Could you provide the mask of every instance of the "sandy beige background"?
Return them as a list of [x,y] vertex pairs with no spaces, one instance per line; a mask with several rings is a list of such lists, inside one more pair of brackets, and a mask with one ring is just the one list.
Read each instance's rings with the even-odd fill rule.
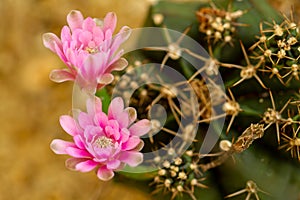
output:
[[1,123],[0,140],[0,200],[35,200],[58,199],[65,200],[82,199],[86,200],[93,199],[147,199],[146,195],[138,190],[129,189],[125,186],[110,182],[106,183],[100,182],[93,172],[85,174],[70,171],[65,169],[64,162],[67,156],[57,156],[50,150],[49,145],[53,138],[69,138],[59,126],[58,117],[63,114],[68,114],[71,108],[72,83],[56,84],[51,82],[48,77],[50,71],[55,68],[63,67],[63,63],[51,52],[42,46],[42,33],[49,32],[60,34],[60,30],[66,23],[66,16],[71,9],[80,9],[84,15],[102,18],[107,12],[112,11],[116,12],[118,17],[118,29],[125,24],[131,27],[141,27],[148,8],[148,2],[139,0],[58,0],[0,0],[0,7],[0,94],[0,119]]
[[[93,172],[85,174],[66,170],[64,164],[65,156],[58,156],[50,151],[49,144],[53,138],[69,138],[59,126],[58,119],[60,115],[69,113],[71,107],[72,83],[58,84],[52,83],[48,78],[49,72],[55,68],[63,67],[62,61],[42,45],[41,35],[46,32],[53,32],[59,35],[61,27],[66,24],[66,14],[73,9],[80,9],[86,16],[103,17],[106,12],[113,11],[118,15],[118,27],[125,25],[133,27],[141,27],[145,18],[149,4],[146,0],[0,0],[0,7],[0,139],[0,199],[7,200],[38,200],[57,199],[62,200],[91,199],[129,199],[133,200],[144,199],[150,199],[147,195],[137,189],[113,182],[101,183]],[[289,9],[292,1],[282,0],[270,1],[286,13]]]

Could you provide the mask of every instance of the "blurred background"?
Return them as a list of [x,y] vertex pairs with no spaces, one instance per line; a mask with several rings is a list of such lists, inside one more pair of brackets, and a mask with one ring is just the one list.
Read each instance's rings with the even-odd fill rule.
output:
[[[1,124],[0,139],[0,200],[29,199],[33,200],[44,199],[61,199],[65,200],[74,199],[125,199],[150,199],[149,195],[133,187],[112,181],[103,183],[99,181],[93,172],[84,174],[67,170],[63,164],[67,156],[57,156],[50,150],[49,145],[53,138],[69,139],[60,127],[58,120],[60,115],[69,114],[72,104],[72,83],[56,84],[49,80],[48,75],[52,69],[63,67],[63,63],[59,60],[57,56],[44,47],[42,43],[42,34],[46,32],[53,32],[59,35],[62,26],[66,24],[66,16],[73,8],[81,11],[85,17],[90,16],[100,18],[104,17],[107,12],[112,11],[116,12],[118,17],[118,31],[121,26],[127,25],[133,28],[142,26],[150,4],[155,0],[108,0],[23,0],[0,0],[0,7],[0,120]],[[299,10],[299,0],[269,0],[272,5],[284,13],[288,13],[293,3],[295,3],[295,9]]]

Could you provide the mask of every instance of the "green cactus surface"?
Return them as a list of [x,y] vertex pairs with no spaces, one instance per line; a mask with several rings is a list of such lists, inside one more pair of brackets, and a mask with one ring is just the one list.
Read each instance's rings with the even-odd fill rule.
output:
[[[177,58],[176,52],[164,51],[152,51],[148,49],[131,54],[128,58],[132,68],[145,63],[162,63],[165,59],[165,64],[171,66],[184,75],[197,97],[185,100],[188,105],[181,114],[177,109],[180,101],[175,99],[180,95],[181,84],[163,85],[148,84],[136,90],[130,101],[130,105],[137,108],[140,118],[147,117],[147,113],[153,104],[160,103],[167,110],[167,119],[163,128],[156,134],[144,139],[145,145],[144,151],[149,151],[160,148],[166,148],[166,155],[158,155],[154,157],[152,166],[157,170],[145,174],[120,173],[120,178],[132,179],[139,182],[144,188],[150,187],[153,199],[199,199],[212,200],[225,199],[281,199],[300,200],[300,93],[299,87],[300,55],[300,25],[290,16],[283,15],[276,11],[264,0],[253,0],[233,1],[217,0],[212,2],[183,2],[161,1],[151,7],[145,26],[159,27],[179,31],[195,40],[204,47],[210,58],[205,58],[202,71],[207,77],[202,77],[185,59]],[[184,144],[193,143],[179,157],[169,152],[171,147],[165,147],[181,127],[182,132],[180,137]],[[200,155],[199,150],[207,134],[215,134],[220,135],[217,143],[210,153],[206,155]],[[182,125],[177,119],[181,117],[193,117],[195,124]],[[212,75],[215,72],[220,74],[224,83],[224,88],[219,88]],[[220,118],[225,119],[225,127],[219,127],[214,121]],[[201,59],[199,52],[184,50],[189,55]],[[196,113],[190,113],[196,100],[200,108]],[[215,115],[216,111],[210,105],[219,106],[224,113]],[[214,99],[220,95],[220,101],[212,101],[210,95],[213,91]],[[206,133],[211,123],[213,127],[213,132]],[[159,74],[159,71],[151,71],[148,75]],[[152,37],[149,35],[143,35],[144,40]],[[133,78],[128,76],[128,82],[134,82]],[[188,141],[194,134],[194,141]],[[175,48],[181,48],[179,43]]]

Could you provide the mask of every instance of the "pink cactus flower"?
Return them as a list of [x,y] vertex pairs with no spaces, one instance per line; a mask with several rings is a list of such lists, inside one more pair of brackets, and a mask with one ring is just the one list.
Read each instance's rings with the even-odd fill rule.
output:
[[97,19],[93,19],[88,16],[85,20],[80,11],[72,10],[67,17],[68,26],[64,26],[61,32],[61,38],[58,38],[54,33],[45,33],[43,36],[44,45],[59,56],[62,61],[66,64],[67,69],[61,69],[53,70],[50,75],[50,79],[56,82],[72,81],[76,80],[80,87],[93,92],[98,88],[110,83],[113,79],[112,71],[124,69],[128,64],[125,58],[121,58],[124,50],[118,50],[121,44],[128,39],[130,32],[130,28],[126,26],[122,27],[119,33],[113,37],[113,33],[116,27],[117,18],[115,13],[111,12],[106,15],[103,21]]
[[102,110],[102,102],[97,96],[92,99],[87,99],[87,112],[80,112],[76,118],[66,115],[60,117],[60,124],[65,131],[73,137],[73,141],[70,142],[59,139],[54,139],[49,147],[57,154],[66,154],[72,156],[72,158],[67,159],[66,164],[67,168],[82,172],[87,172],[96,168],[98,178],[105,181],[109,180],[114,176],[114,172],[123,169],[126,164],[133,167],[139,165],[143,160],[143,155],[140,151],[143,146],[143,141],[138,137],[145,134],[151,129],[150,121],[146,119],[133,123],[137,118],[135,109],[131,107],[124,109],[124,103],[121,97],[117,97],[112,100],[108,110],[108,116]]

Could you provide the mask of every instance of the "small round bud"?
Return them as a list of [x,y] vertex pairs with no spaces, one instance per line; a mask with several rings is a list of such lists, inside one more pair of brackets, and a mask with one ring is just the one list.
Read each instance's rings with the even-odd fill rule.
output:
[[131,82],[130,83],[130,87],[133,89],[137,89],[139,86],[137,82],[133,81]]
[[225,18],[225,20],[229,21],[233,20],[232,19],[230,15],[230,13],[226,13]]
[[164,17],[162,14],[158,13],[157,13],[153,15],[152,18],[155,25],[161,25],[163,23]]
[[198,183],[197,179],[192,179],[190,184],[193,186],[197,185]]
[[167,152],[169,156],[170,155],[174,155],[175,153],[175,149],[173,148],[169,148]]
[[193,151],[191,150],[189,150],[185,152],[187,156],[192,157],[193,155]]
[[124,80],[121,80],[119,84],[119,88],[124,89],[127,87],[128,83],[128,81],[123,79]]
[[292,64],[291,69],[291,71],[296,72],[300,69],[299,68],[297,64]]
[[172,181],[170,179],[166,179],[164,183],[165,187],[169,188],[171,185]]
[[172,170],[170,172],[171,177],[176,177],[177,176],[177,172],[176,172]]
[[131,95],[132,94],[128,91],[126,91],[123,93],[123,97],[126,99],[130,99]]
[[292,22],[292,23],[289,24],[289,28],[293,29],[297,28],[297,25],[296,24]]
[[274,34],[278,36],[282,36],[284,32],[283,31],[283,30],[279,25],[275,24],[274,27]]
[[272,51],[269,49],[268,49],[264,51],[264,55],[267,57],[271,56],[272,55]]
[[159,163],[161,161],[161,157],[160,156],[156,156],[153,160],[155,163]]
[[166,175],[166,170],[164,169],[160,169],[158,172],[159,177],[160,176],[162,176]]
[[215,38],[219,39],[222,38],[222,34],[220,32],[216,31],[214,35],[215,37]]
[[232,18],[238,18],[242,16],[244,12],[242,10],[238,10],[234,12],[233,12],[230,14]]
[[139,60],[136,60],[134,63],[135,66],[141,66],[142,64],[143,63]]
[[281,59],[285,57],[286,55],[286,51],[284,49],[280,49],[277,53],[278,58],[282,58]]
[[178,165],[182,164],[182,159],[179,157],[177,157],[174,161],[175,166],[176,165]]
[[196,133],[195,128],[196,130],[196,126],[193,124],[191,123],[187,125],[184,129],[182,137],[183,140],[189,142],[189,141],[193,141],[193,140],[195,137]]
[[223,151],[229,151],[232,145],[232,143],[230,141],[226,140],[221,140],[219,144],[219,148]]
[[148,93],[146,89],[142,89],[140,94],[142,97],[146,97]]
[[187,176],[185,172],[179,172],[178,177],[178,178],[183,180],[187,179]]
[[193,170],[197,169],[197,164],[193,163],[191,163],[189,167],[190,167],[191,170]]
[[131,65],[127,67],[126,72],[126,73],[131,75],[132,74],[135,72],[134,67]]
[[259,39],[260,42],[265,42],[267,40],[266,36],[261,36]]
[[169,55],[171,59],[176,60],[180,58],[182,53],[182,51],[180,47],[175,43],[173,43],[168,46],[169,51]]
[[154,132],[158,132],[161,128],[161,124],[160,121],[159,121],[155,119],[151,120],[151,128],[153,129],[150,129]]
[[179,171],[179,167],[175,166],[176,165],[172,165],[171,164],[170,169],[175,171],[178,172]]
[[161,182],[160,181],[160,177],[159,176],[155,176],[154,178],[154,182],[157,183]]
[[288,44],[293,45],[297,43],[299,41],[294,37],[290,37],[287,41]]
[[228,23],[226,23],[223,25],[224,29],[230,29],[231,26],[230,23],[226,22]]
[[212,35],[212,31],[211,30],[207,30],[206,33],[207,36],[211,36]]
[[180,192],[184,191],[183,187],[180,185],[179,185],[176,187],[179,192]]
[[142,73],[140,77],[141,79],[141,80],[145,81],[148,80],[149,77],[148,76],[146,73]]
[[218,24],[222,23],[222,18],[220,17],[216,17],[216,19],[215,19],[217,23],[220,23]]
[[278,74],[279,72],[279,70],[275,67],[272,68],[272,73],[274,74]]
[[233,38],[229,35],[228,35],[224,37],[224,41],[226,42],[230,42],[232,39]]
[[170,162],[168,161],[164,161],[162,165],[164,166],[162,167],[169,168],[170,168]]

